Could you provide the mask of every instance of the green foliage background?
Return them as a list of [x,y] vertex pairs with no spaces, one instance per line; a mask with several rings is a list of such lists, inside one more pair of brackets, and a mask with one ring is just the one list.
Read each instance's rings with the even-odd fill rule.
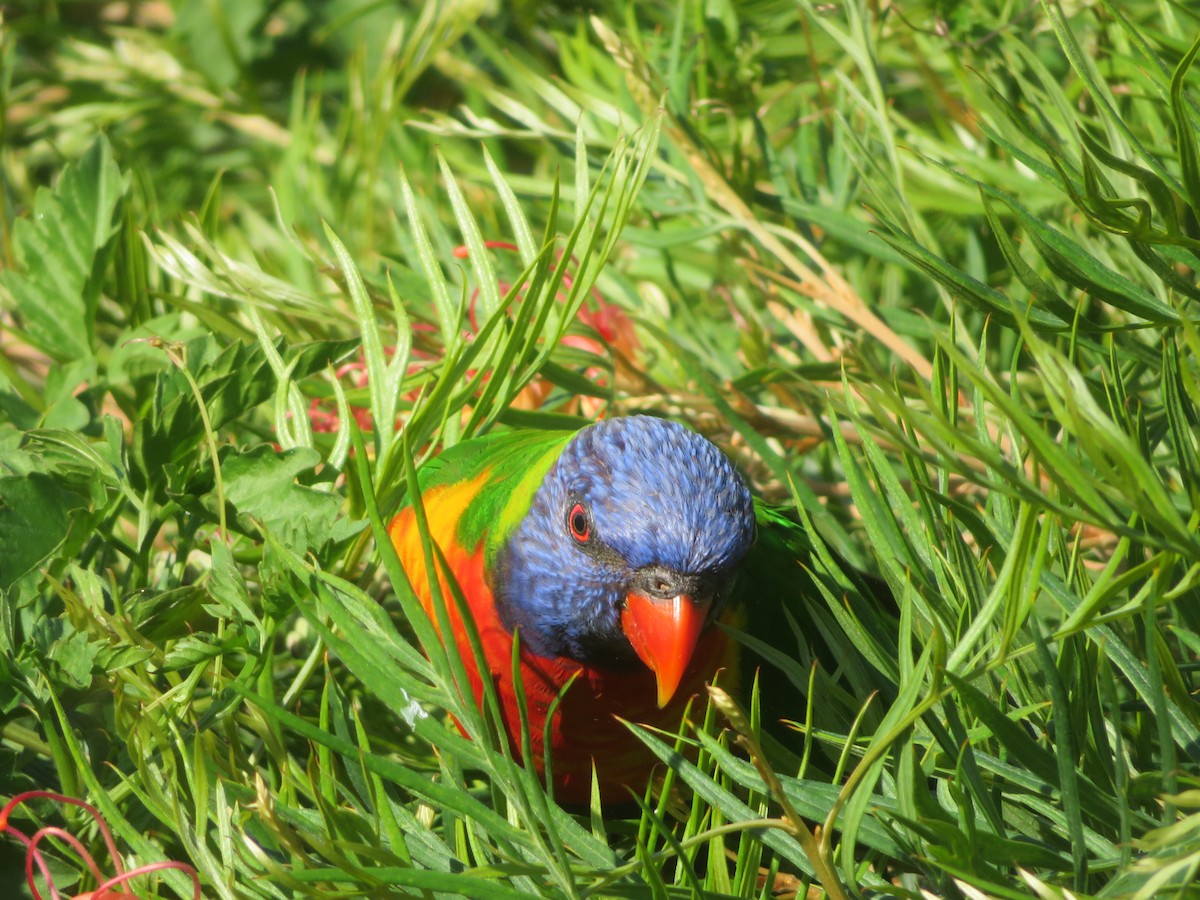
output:
[[[186,1],[6,4],[0,41],[0,593],[0,795],[45,788],[87,798],[105,814],[131,864],[180,858],[200,870],[206,896],[757,896],[1190,897],[1200,859],[1199,454],[1200,159],[1196,9],[1174,2],[608,2],[590,14],[570,4]],[[437,649],[380,532],[420,461],[488,428],[577,425],[598,411],[671,414],[721,443],[766,499],[792,510],[820,585],[794,634],[747,636],[798,691],[789,749],[764,729],[756,692],[696,710],[696,727],[675,738],[641,732],[669,765],[634,817],[564,813],[496,739],[494,709],[476,710],[453,690],[462,661]],[[13,823],[63,822],[100,851],[87,820],[47,803],[26,808]],[[638,342],[597,343],[594,315],[617,308],[634,322]],[[0,852],[0,891],[24,885],[23,852],[14,841]],[[166,872],[138,883],[139,896],[189,896],[187,879]],[[885,580],[896,609],[863,594],[838,559]],[[69,850],[57,848],[63,884],[94,888]]]

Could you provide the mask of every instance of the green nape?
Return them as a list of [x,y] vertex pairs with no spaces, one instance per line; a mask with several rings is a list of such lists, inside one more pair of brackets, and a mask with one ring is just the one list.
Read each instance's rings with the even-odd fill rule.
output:
[[444,451],[421,468],[418,478],[423,495],[437,487],[453,485],[474,479],[486,472],[489,477],[460,520],[457,538],[464,548],[474,548],[486,541],[486,553],[489,561],[503,541],[520,522],[530,508],[534,496],[545,475],[575,432],[569,431],[534,431],[530,430],[488,434],[462,442]]

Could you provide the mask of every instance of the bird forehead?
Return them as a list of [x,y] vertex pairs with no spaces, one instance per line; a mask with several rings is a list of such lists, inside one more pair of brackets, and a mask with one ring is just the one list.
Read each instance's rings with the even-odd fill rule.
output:
[[736,563],[749,544],[753,533],[753,505],[747,486],[726,456],[708,440],[674,423],[645,417],[608,420],[584,430],[568,445],[559,464],[565,491],[588,500],[599,533],[633,565],[663,564],[690,570],[722,568]]

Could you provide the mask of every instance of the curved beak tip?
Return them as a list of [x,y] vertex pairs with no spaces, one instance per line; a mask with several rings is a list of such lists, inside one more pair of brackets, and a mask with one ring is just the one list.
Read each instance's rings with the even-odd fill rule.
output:
[[655,673],[657,684],[657,703],[660,708],[665,707],[674,696],[691,660],[699,636],[707,623],[708,603],[699,603],[690,595],[682,594],[663,600],[655,600],[636,593],[629,593],[622,615],[622,627],[637,655]]

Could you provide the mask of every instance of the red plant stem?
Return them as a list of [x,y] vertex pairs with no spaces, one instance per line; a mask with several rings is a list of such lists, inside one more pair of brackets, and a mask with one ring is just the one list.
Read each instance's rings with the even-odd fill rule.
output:
[[123,874],[115,876],[99,885],[93,893],[96,900],[101,900],[105,892],[136,877],[168,869],[175,869],[187,873],[193,881],[193,900],[202,900],[201,887],[197,872],[193,867],[185,863],[177,861],[161,861],[144,865]]
[[27,800],[38,799],[49,799],[83,808],[93,817],[101,832],[106,847],[118,876],[124,872],[123,865],[112,835],[104,819],[96,808],[82,800],[51,791],[35,790],[21,793],[13,797],[0,812],[0,833],[7,831],[18,833],[8,827],[8,820],[14,808]]
[[[501,249],[513,251],[519,251],[519,248],[514,244],[502,241],[491,240],[484,242],[484,247],[488,249]],[[459,245],[452,250],[453,254],[456,258],[461,259],[469,258],[469,248],[465,245]]]
[[[45,837],[56,837],[71,846],[85,863],[92,875],[97,881],[102,881],[104,877],[94,859],[79,840],[69,832],[62,828],[54,826],[47,826],[37,831],[29,841],[26,859],[26,869],[27,879],[31,889],[36,893],[35,884],[33,878],[34,857],[41,858],[41,854],[37,849],[37,844]],[[57,897],[57,891],[52,882],[50,882],[52,893]]]
[[54,900],[59,900],[59,896],[45,860],[39,852],[32,848],[30,839],[17,829],[6,826],[3,828],[7,833],[20,840],[27,848],[26,865],[27,877],[35,900],[43,900],[32,880],[32,862],[36,861],[43,877],[50,889]]
[[0,812],[0,834],[13,829],[8,828],[8,816],[12,816],[12,811],[27,800],[47,799],[69,804],[87,810],[89,815],[94,818],[104,838],[104,846],[108,851],[108,855],[113,861],[113,867],[118,875],[125,871],[125,866],[121,864],[121,854],[116,851],[116,844],[104,818],[94,806],[75,797],[67,797],[66,794],[53,791],[25,791],[12,798]]

